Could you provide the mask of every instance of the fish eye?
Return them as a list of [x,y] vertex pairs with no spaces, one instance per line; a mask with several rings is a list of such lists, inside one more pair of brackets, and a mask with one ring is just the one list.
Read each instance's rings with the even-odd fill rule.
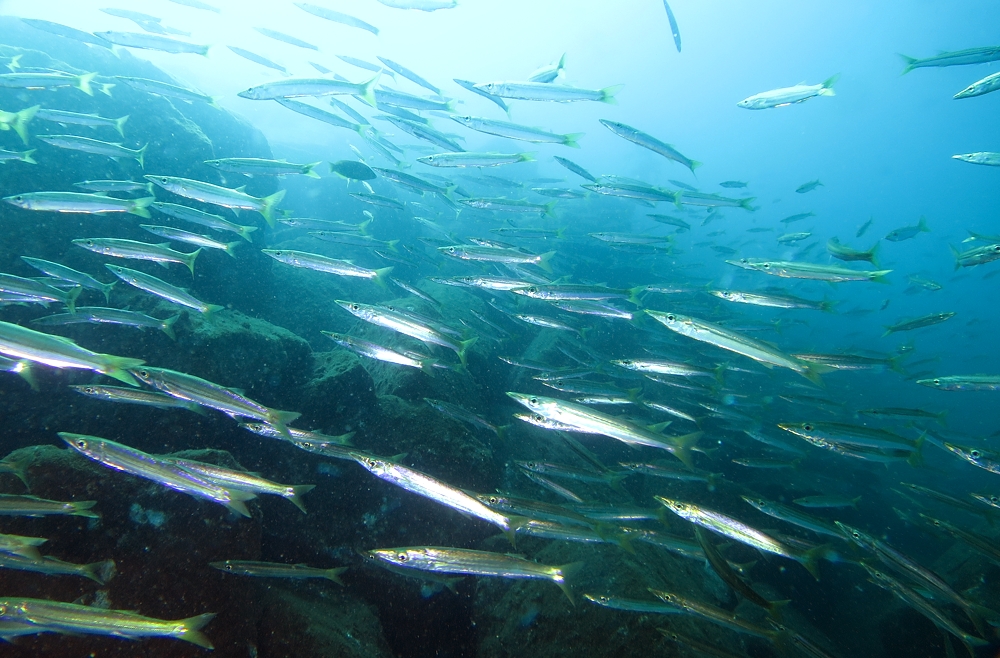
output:
[[537,405],[538,403],[538,399],[535,397],[533,397],[529,399],[529,403],[532,405]]
[[939,379],[937,379],[932,380],[932,381],[935,386],[939,386],[941,384],[941,380]]
[[852,531],[851,536],[855,539],[860,541],[861,537],[860,533],[856,531]]
[[84,387],[83,391],[86,393],[92,393],[96,392],[96,389],[92,387]]
[[666,316],[668,321],[673,321],[676,319],[674,315],[673,314],[669,314]]
[[81,439],[76,441],[76,447],[77,447],[81,449],[86,449],[87,445],[87,441],[85,440]]
[[360,306],[356,303],[351,305],[352,310],[356,310],[354,311],[360,310]]
[[231,572],[233,569],[232,565],[228,564],[226,564],[225,567],[226,570]]
[[449,247],[448,249],[449,253],[454,253],[456,251],[454,247]]
[[92,246],[94,245],[94,241],[92,240],[87,240],[87,245]]
[[403,553],[399,553],[396,557],[398,562],[406,562],[408,558],[407,554]]
[[806,431],[812,431],[815,427],[811,424],[807,423],[802,425],[802,428]]
[[496,504],[500,501],[499,500],[497,497],[493,496],[488,499],[490,504]]
[[545,420],[544,416],[543,416],[539,414],[536,414],[531,417],[536,421],[538,422],[542,422]]
[[992,495],[991,497],[990,495],[990,500],[993,504],[997,504],[1000,503],[1000,497],[996,496],[997,495]]
[[141,370],[137,372],[141,378],[145,378],[149,377],[149,373],[150,374],[148,370]]
[[770,263],[763,263],[762,266],[765,269],[770,269]]
[[976,449],[972,449],[969,453],[971,457],[975,459],[979,459],[982,456],[980,451]]
[[534,293],[538,291],[538,288],[534,286],[532,286],[528,288],[527,291],[530,292]]

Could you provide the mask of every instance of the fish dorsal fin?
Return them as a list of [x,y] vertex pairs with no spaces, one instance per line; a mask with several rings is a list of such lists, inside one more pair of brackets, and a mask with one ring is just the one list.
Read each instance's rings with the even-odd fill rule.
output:
[[245,192],[246,185],[243,185],[233,189],[235,189],[235,191],[246,193]]

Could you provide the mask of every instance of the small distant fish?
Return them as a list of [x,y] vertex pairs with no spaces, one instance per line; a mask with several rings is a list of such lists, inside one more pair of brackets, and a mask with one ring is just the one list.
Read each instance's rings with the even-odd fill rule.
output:
[[295,267],[336,274],[342,276],[348,276],[368,279],[381,286],[385,287],[385,278],[392,271],[392,267],[373,270],[358,266],[348,261],[335,259],[320,255],[299,251],[263,249],[263,253],[278,261]]
[[484,133],[512,139],[537,143],[555,143],[575,148],[579,148],[577,141],[583,133],[558,134],[539,129],[508,122],[469,116],[459,116],[451,115],[451,119],[473,130]]
[[886,330],[882,337],[888,336],[890,334],[902,331],[908,331],[941,323],[955,316],[956,312],[944,312],[942,313],[933,313],[914,319],[900,322],[890,326],[886,326]]
[[138,149],[130,149],[119,143],[111,143],[89,138],[71,135],[37,135],[38,139],[50,145],[65,149],[79,151],[92,154],[103,155],[116,160],[120,158],[133,158],[139,163],[140,167],[144,167],[144,155],[148,144]]
[[64,326],[68,324],[84,323],[111,324],[141,328],[154,328],[164,332],[170,339],[176,339],[173,329],[174,325],[181,316],[178,314],[162,320],[134,311],[121,309],[98,307],[78,307],[74,313],[68,313],[45,316],[35,319],[31,323],[43,326]]
[[734,181],[725,181],[718,184],[721,186],[727,188],[746,188],[748,184],[747,182],[732,180]]
[[453,8],[457,6],[457,0],[378,0],[380,3],[389,7],[400,9],[413,9],[428,12],[432,12],[437,10]]
[[45,499],[30,495],[19,495],[1,494],[0,499],[0,516],[15,516],[38,517],[54,515],[62,515],[77,516],[97,519],[101,516],[91,509],[97,505],[96,501],[80,501],[64,502]]
[[191,8],[200,9],[217,13],[221,13],[220,9],[212,5],[202,2],[199,0],[169,0],[169,1],[179,5],[186,6]]
[[312,97],[318,97],[334,95],[352,95],[360,98],[373,107],[377,106],[374,87],[380,77],[377,75],[366,82],[354,83],[346,81],[323,78],[291,78],[263,84],[252,87],[238,93],[239,97],[254,100],[272,100],[281,98]]
[[425,156],[416,159],[423,164],[438,167],[492,167],[524,162],[534,161],[534,157],[528,153],[505,154],[501,153],[472,153],[463,152],[459,153],[443,153]]
[[916,237],[920,232],[929,232],[930,230],[927,226],[925,218],[921,216],[917,225],[903,227],[894,230],[885,236],[886,240],[897,242],[902,241]]
[[980,47],[952,52],[944,52],[928,58],[921,59],[900,55],[906,65],[903,71],[903,75],[916,68],[933,67],[943,67],[984,63],[1000,60],[1000,47]]
[[808,238],[813,234],[810,232],[800,232],[796,233],[790,233],[780,236],[775,240],[779,243],[784,244],[791,244]]
[[809,217],[815,216],[815,213],[810,211],[806,213],[800,213],[786,217],[780,221],[787,224],[791,223],[805,219]]
[[74,87],[93,97],[93,92],[90,84],[98,73],[86,73],[78,75],[59,72],[46,73],[22,72],[16,73],[0,74],[0,88],[27,89],[54,89],[64,87]]
[[96,253],[121,258],[152,261],[166,267],[167,263],[180,263],[188,267],[193,277],[194,271],[194,263],[201,249],[189,253],[179,252],[170,248],[167,243],[155,244],[117,238],[84,238],[71,241],[75,245]]
[[285,73],[287,72],[286,68],[270,60],[245,49],[233,46],[227,46],[233,53],[250,61],[266,67],[275,70]]
[[309,43],[287,34],[266,28],[262,28],[256,27],[255,30],[261,34],[275,40],[295,46],[306,49],[319,51],[319,48],[313,44]]
[[305,164],[290,163],[284,160],[275,160],[255,158],[221,158],[223,159],[207,160],[203,163],[226,173],[239,173],[247,175],[261,175],[282,176],[290,174],[299,174],[314,178],[320,178],[314,169],[320,162]]
[[664,7],[668,20],[675,45],[678,53],[681,53],[681,38],[677,22],[667,0],[663,0]]
[[116,76],[116,79],[139,91],[169,98],[174,98],[188,102],[205,102],[213,107],[218,108],[214,98],[194,90],[156,80],[122,76]]
[[440,96],[441,96],[441,89],[431,83],[411,70],[389,59],[378,56],[377,59],[385,65],[388,69],[418,85]]
[[803,102],[817,96],[835,96],[833,87],[840,75],[834,75],[822,83],[814,85],[799,84],[791,87],[776,89],[751,96],[737,103],[737,106],[745,109],[758,110],[787,106]]
[[813,496],[807,496],[794,499],[793,503],[802,507],[823,509],[856,508],[862,497],[858,496],[853,498],[833,495],[815,495]]
[[874,222],[874,218],[872,217],[861,226],[856,233],[856,237],[859,238],[863,236],[871,226]]
[[652,151],[681,164],[686,167],[693,173],[702,163],[689,159],[670,145],[663,142],[654,137],[623,123],[603,119],[599,122],[620,137]]
[[876,418],[900,418],[923,419],[934,419],[940,424],[944,425],[944,420],[947,414],[947,411],[937,413],[931,412],[921,409],[917,409],[893,407],[887,407],[883,408],[875,408],[859,410],[859,414]]
[[70,388],[79,393],[88,397],[115,402],[148,406],[164,409],[182,408],[204,415],[206,411],[202,407],[192,402],[175,398],[166,394],[142,389],[111,386],[85,385],[71,385]]
[[327,8],[307,3],[296,2],[295,5],[302,10],[313,15],[330,21],[361,29],[369,32],[377,36],[379,33],[379,29],[372,25],[350,15],[328,9]]
[[993,166],[1000,166],[1000,153],[994,152],[975,152],[966,154],[953,155],[951,159],[955,159],[974,164]]
[[210,46],[193,44],[157,35],[125,32],[106,31],[104,32],[94,32],[95,36],[116,45],[132,48],[155,50],[175,54],[191,53],[207,56]]
[[139,271],[110,264],[105,264],[109,271],[117,277],[130,285],[177,304],[191,308],[205,314],[216,312],[226,307],[220,305],[208,304],[197,299],[183,289],[172,285],[158,278]]
[[553,156],[557,162],[567,169],[581,177],[591,181],[596,184],[599,182],[597,178],[591,174],[579,165],[565,158],[558,156]]
[[892,270],[877,270],[869,271],[849,269],[841,267],[801,262],[783,261],[772,261],[757,259],[744,258],[739,260],[726,260],[727,263],[746,269],[786,278],[796,278],[818,280],[832,282],[865,281],[885,282],[885,276]]
[[879,243],[876,243],[873,247],[866,251],[859,251],[842,244],[836,237],[829,239],[826,246],[827,252],[839,260],[848,261],[864,261],[869,262],[876,267],[879,267],[877,256]]
[[533,101],[567,102],[588,101],[595,101],[616,104],[615,95],[622,86],[618,85],[597,90],[592,90],[550,83],[516,82],[492,82],[477,84],[476,87],[492,95],[504,98]]
[[22,256],[21,258],[29,265],[50,276],[77,284],[85,288],[102,291],[107,300],[115,283],[105,284],[90,275],[73,269],[61,264],[37,258]]
[[230,222],[220,216],[212,214],[190,207],[177,204],[155,202],[149,205],[155,210],[168,216],[208,227],[216,230],[234,232],[248,242],[253,242],[249,234],[259,229],[254,226],[244,226]]
[[814,190],[820,186],[823,186],[823,183],[817,179],[803,184],[798,187],[795,191],[800,194],[807,193]]
[[224,572],[256,577],[296,579],[323,578],[333,581],[339,585],[344,585],[338,576],[348,569],[346,567],[325,569],[310,567],[303,564],[286,564],[255,561],[225,560],[227,561],[210,562],[209,565]]

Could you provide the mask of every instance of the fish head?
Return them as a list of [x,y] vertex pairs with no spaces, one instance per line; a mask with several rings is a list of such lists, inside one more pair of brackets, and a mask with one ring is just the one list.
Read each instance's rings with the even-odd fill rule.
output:
[[64,432],[60,432],[59,435],[62,440],[73,449],[93,459],[100,461],[100,457],[103,452],[103,439],[93,436]]
[[542,406],[544,398],[532,395],[513,392],[507,392],[507,395],[530,410],[535,411],[540,410]]
[[691,318],[668,312],[653,311],[647,309],[646,313],[671,330],[679,332],[683,332],[685,327],[693,324]]
[[17,207],[24,209],[31,209],[31,204],[30,200],[23,195],[14,195],[12,196],[4,197],[3,200],[8,203]]
[[979,501],[991,506],[995,507],[1000,508],[1000,495],[994,494],[985,494],[973,493],[972,496]]
[[376,316],[376,312],[374,311],[373,307],[355,302],[336,300],[336,304],[343,308],[353,315],[362,319],[369,321]]
[[165,189],[170,189],[168,186],[172,185],[174,178],[169,176],[155,175],[144,175],[144,178],[153,183]]
[[417,161],[424,164],[433,165],[437,162],[438,158],[437,155],[427,155],[429,156],[424,156],[417,158]]
[[151,386],[155,386],[155,383],[159,377],[159,369],[150,367],[139,367],[129,371],[132,375],[144,383]]
[[932,378],[930,379],[921,379],[916,381],[917,384],[926,386],[934,388],[941,388],[943,383],[940,378]]
[[758,510],[764,512],[765,510],[770,508],[766,500],[759,498],[755,498],[750,496],[742,495],[740,496],[745,502],[753,507]]
[[476,494],[476,498],[482,503],[491,507],[498,507],[506,509],[510,504],[508,499],[500,494],[493,493],[491,494]]
[[737,294],[732,291],[722,290],[713,290],[708,292],[712,295],[725,300],[730,301],[734,300]]
[[396,549],[378,549],[370,550],[367,554],[370,558],[401,566],[408,566],[408,563],[415,558],[419,557],[425,552],[420,549],[408,548],[398,548]]
[[258,100],[259,93],[257,87],[252,87],[238,93],[237,96],[242,98],[254,100]]
[[519,413],[514,415],[515,418],[544,429],[560,429],[564,426],[551,420],[540,414],[536,413]]
[[586,593],[582,595],[585,599],[602,606],[609,606],[611,603],[611,598],[607,596],[593,595]]
[[392,462],[371,455],[360,453],[350,453],[350,457],[354,459],[359,464],[375,475],[380,475],[389,471],[393,465]]
[[464,116],[450,115],[451,119],[457,122],[470,127],[473,121],[473,116]]
[[130,274],[127,268],[113,264],[105,264],[106,268],[122,280],[130,283],[137,280],[134,276]]
[[475,88],[485,92],[489,94],[494,94],[498,93],[501,89],[503,83],[495,82],[491,82],[489,83],[482,83],[474,85]]
[[873,537],[866,534],[860,530],[838,521],[834,521],[835,524],[847,539],[864,548],[873,549],[876,543]]
[[548,470],[544,463],[533,461],[515,461],[514,463],[523,470],[543,474]]
[[693,506],[687,503],[673,499],[666,498],[661,496],[654,496],[658,501],[674,513],[686,518],[692,514]]
[[755,100],[753,97],[749,97],[738,102],[737,106],[744,109],[756,109]]
[[969,462],[978,465],[982,465],[991,457],[995,457],[996,453],[978,448],[971,448],[957,445],[951,443],[943,442],[946,449]]

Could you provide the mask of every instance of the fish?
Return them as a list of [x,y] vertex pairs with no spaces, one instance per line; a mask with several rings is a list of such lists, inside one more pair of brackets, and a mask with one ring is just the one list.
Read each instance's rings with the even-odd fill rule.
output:
[[877,258],[879,243],[877,242],[873,247],[866,251],[855,250],[847,246],[840,243],[838,239],[835,237],[828,240],[826,247],[828,253],[838,259],[845,261],[865,261],[869,262],[876,267],[880,267]]
[[161,393],[141,389],[110,386],[90,385],[72,385],[68,388],[88,397],[109,401],[148,406],[164,409],[182,408],[204,415],[204,409],[198,405],[187,401],[177,399]]
[[938,377],[924,379],[918,379],[916,383],[925,386],[947,391],[993,391],[1000,390],[1000,375],[954,375],[950,376]]
[[665,450],[673,455],[687,465],[692,465],[690,451],[701,436],[700,432],[674,437],[666,436],[652,430],[632,423],[626,420],[599,412],[582,405],[557,399],[508,391],[507,395],[531,411],[557,423],[564,429],[583,433],[603,435],[633,446],[645,446]]
[[811,212],[801,213],[795,214],[782,219],[781,222],[787,224],[791,223],[805,219],[809,217],[815,216],[815,213],[810,211]]
[[553,156],[554,160],[565,168],[581,177],[586,179],[595,184],[599,184],[599,180],[585,169],[579,165],[565,158],[558,156]]
[[475,85],[479,89],[499,98],[535,101],[568,102],[594,101],[612,104],[617,104],[615,96],[622,86],[617,85],[596,90],[592,90],[550,83],[534,82],[489,82]]
[[287,499],[297,506],[302,512],[307,513],[300,497],[315,488],[315,485],[287,485],[276,483],[249,472],[235,470],[212,464],[186,459],[165,456],[164,460],[179,467],[197,477],[225,489],[241,491],[256,494],[266,494],[277,495]]
[[791,244],[808,238],[813,234],[810,232],[800,232],[796,233],[792,233],[784,234],[775,239],[777,242],[783,244]]
[[354,132],[360,132],[362,125],[353,123],[343,118],[338,115],[305,103],[288,98],[275,98],[274,100],[281,105],[291,110],[303,115],[323,122],[334,126],[348,129]]
[[94,35],[114,45],[132,48],[154,50],[175,54],[182,54],[187,53],[207,56],[210,46],[193,44],[158,35],[115,31],[94,32]]
[[0,494],[0,516],[17,516],[38,517],[54,515],[78,516],[86,518],[100,518],[100,514],[92,510],[97,505],[97,501],[72,501],[68,502],[49,500],[30,495],[20,495]]
[[814,301],[797,297],[791,295],[755,293],[727,290],[710,290],[709,293],[727,301],[769,307],[790,309],[795,308],[800,308],[830,312],[833,311],[834,303],[827,301]]
[[309,3],[295,2],[293,4],[303,11],[323,19],[364,30],[369,32],[376,36],[379,34],[379,29],[372,25],[352,16]]
[[386,278],[391,272],[394,267],[381,268],[376,270],[372,270],[355,265],[348,261],[333,259],[322,255],[299,251],[264,249],[263,253],[278,261],[295,267],[346,276],[368,279],[384,288]]
[[145,190],[152,194],[152,188],[151,184],[128,180],[120,180],[104,179],[102,180],[91,180],[74,183],[73,186],[91,192],[120,192],[122,193]]
[[990,472],[1000,474],[1000,452],[995,451],[983,448],[963,446],[954,443],[946,442],[942,445],[950,452],[958,456],[968,462]]
[[102,291],[107,301],[115,283],[105,284],[90,275],[73,269],[58,263],[37,258],[22,256],[22,260],[32,267],[52,277],[73,283],[86,288]]
[[533,254],[513,249],[505,248],[458,245],[439,247],[438,251],[448,256],[462,260],[511,264],[532,264],[547,272],[552,272],[550,261],[557,252],[552,251],[541,254]]
[[637,612],[647,614],[682,614],[681,610],[675,606],[660,602],[647,600],[625,598],[616,596],[600,595],[584,593],[583,598],[602,607],[620,611]]
[[681,53],[681,38],[677,22],[667,0],[663,0],[663,6],[669,22],[671,32],[677,52]]
[[942,67],[983,63],[987,63],[1000,60],[1000,47],[979,47],[959,51],[945,52],[927,58],[921,59],[900,55],[906,64],[902,75],[917,68],[934,67]]
[[283,73],[287,73],[286,68],[262,56],[242,48],[227,45],[227,48],[235,54],[247,60]]
[[992,74],[973,83],[953,96],[954,99],[961,99],[974,97],[984,95],[1000,89],[1000,75],[996,74]]
[[0,164],[5,164],[9,162],[16,161],[23,162],[27,164],[37,164],[37,162],[32,156],[36,151],[36,149],[32,149],[25,151],[8,151],[0,148]]
[[266,28],[256,27],[254,29],[261,34],[275,40],[305,49],[319,51],[318,46],[302,40],[287,34]]
[[697,505],[659,496],[653,496],[671,512],[692,523],[759,550],[798,561],[818,580],[816,554],[811,552],[803,552],[783,544],[773,537],[727,515]]
[[213,649],[212,642],[200,631],[217,615],[208,613],[185,619],[167,621],[143,616],[133,611],[116,610],[48,600],[7,598],[0,601],[0,621],[26,625],[19,633],[34,633],[53,632],[74,635],[104,635],[135,639],[147,637],[166,637],[183,640],[209,650]]
[[788,601],[770,601],[761,595],[732,568],[710,539],[707,532],[703,530],[701,526],[695,526],[695,534],[710,566],[725,583],[744,598],[767,611],[770,616],[777,621],[781,621],[780,611],[782,606],[787,605]]
[[803,184],[796,188],[795,192],[801,194],[807,193],[814,190],[823,185],[823,183],[817,179]]
[[945,312],[941,313],[933,313],[913,319],[899,322],[885,327],[884,337],[896,332],[907,331],[934,325],[944,322],[955,316],[956,312]]
[[319,97],[335,95],[352,95],[360,98],[373,107],[377,106],[373,87],[378,83],[379,74],[367,81],[358,83],[322,78],[291,78],[267,83],[249,88],[238,93],[239,97],[252,100],[272,100],[302,97]]
[[893,270],[877,270],[869,271],[848,269],[840,267],[802,262],[782,261],[772,261],[760,259],[743,258],[739,260],[726,260],[728,264],[751,270],[786,278],[794,278],[824,281],[832,283],[854,281],[872,281],[880,283],[886,283],[885,276]]
[[183,205],[160,202],[152,202],[149,207],[172,218],[179,219],[217,230],[235,233],[248,242],[253,242],[250,234],[259,228],[254,226],[245,226],[233,223],[217,215]]
[[509,108],[505,102],[500,98],[493,95],[477,87],[475,82],[456,78],[452,80],[463,88],[491,101],[503,110],[509,117]]
[[748,183],[743,181],[723,181],[719,185],[726,188],[743,188],[747,187]]
[[871,226],[874,222],[874,218],[872,217],[859,227],[855,237],[859,238],[863,236]]
[[542,204],[537,204],[526,200],[499,198],[469,198],[459,200],[459,203],[473,208],[503,212],[538,213],[548,217],[556,217],[552,211],[557,201]]
[[3,200],[9,204],[27,210],[48,212],[90,214],[119,213],[133,214],[147,219],[151,217],[147,209],[156,200],[153,196],[136,199],[121,199],[98,194],[90,194],[74,192],[37,192],[25,193],[4,197]]
[[808,530],[815,533],[838,539],[843,539],[839,529],[833,523],[784,504],[759,497],[745,495],[741,498],[747,503],[762,513],[772,517]]
[[124,139],[124,124],[129,119],[129,115],[125,115],[116,119],[102,117],[96,114],[84,114],[67,111],[36,107],[36,111],[32,114],[36,119],[62,124],[79,125],[96,127],[101,126],[114,128]]
[[290,174],[299,174],[315,178],[320,178],[314,169],[320,162],[305,164],[290,163],[284,160],[274,160],[254,158],[223,158],[214,160],[205,160],[204,164],[228,173],[241,173],[249,176],[258,175],[283,176]]
[[73,244],[93,252],[109,256],[130,259],[145,260],[155,262],[165,267],[171,262],[183,264],[188,267],[194,277],[194,262],[201,249],[188,253],[176,251],[168,247],[169,243],[155,244],[116,238],[87,238],[72,240]]
[[[0,130],[13,130],[21,139],[24,144],[27,145],[29,136],[28,131],[28,125],[33,118],[38,115],[41,105],[36,105],[17,112],[0,111]],[[23,161],[34,161],[29,157],[35,150],[31,150],[26,157],[22,155],[19,159]]]
[[93,352],[79,346],[69,339],[39,332],[9,323],[0,321],[0,353],[15,359],[22,359],[60,369],[66,368],[91,370],[106,375],[133,386],[139,385],[129,371],[130,368],[141,366],[145,362],[137,359]]
[[196,376],[168,369],[147,367],[134,367],[130,372],[144,383],[171,396],[217,410],[234,418],[247,418],[271,424],[288,438],[287,425],[302,415],[298,412],[286,411],[269,408],[232,389],[224,387]]
[[794,499],[793,503],[799,506],[808,508],[831,509],[847,508],[848,507],[857,509],[857,505],[863,496],[858,496],[851,498],[843,496],[831,495],[816,495],[814,496],[807,496]]
[[714,372],[687,363],[661,359],[623,359],[610,361],[611,363],[620,367],[637,372],[684,377],[705,377],[715,379],[718,375]]
[[822,366],[801,360],[786,354],[767,344],[714,324],[691,317],[647,309],[645,312],[670,330],[693,339],[714,345],[719,348],[733,352],[754,360],[770,368],[776,366],[789,369],[817,384],[821,383],[819,377],[825,370]]
[[990,166],[1000,166],[1000,153],[992,152],[974,152],[965,154],[957,154],[952,156],[953,159],[975,164]]
[[158,319],[138,312],[122,309],[98,307],[77,307],[75,312],[45,316],[36,319],[31,322],[42,326],[62,326],[79,323],[103,323],[130,326],[141,328],[155,328],[161,330],[172,339],[177,339],[172,327],[180,317],[180,313],[163,320]]
[[453,337],[433,327],[411,315],[391,307],[376,306],[341,300],[336,300],[336,304],[343,308],[353,315],[365,321],[411,337],[427,344],[437,345],[454,351],[464,366],[466,362],[466,352],[479,338],[475,337],[466,340],[457,340]]
[[223,505],[243,516],[251,517],[244,501],[254,498],[253,494],[237,491],[230,491],[191,474],[183,469],[155,456],[110,440],[87,435],[59,432],[60,438],[73,449],[85,456],[109,468],[138,477],[151,480],[171,489]]
[[115,76],[116,79],[139,91],[169,98],[173,98],[191,103],[196,102],[204,102],[215,108],[219,108],[214,97],[209,96],[195,90],[156,80],[124,76]]
[[782,643],[784,638],[779,632],[757,626],[736,616],[732,612],[669,592],[652,588],[648,588],[651,593],[666,603],[674,606],[683,614],[701,618],[736,632],[762,638],[778,645]]
[[193,245],[202,248],[214,249],[223,251],[232,258],[236,258],[235,249],[243,244],[240,240],[228,243],[221,242],[211,237],[167,226],[140,224],[140,228],[160,237]]
[[301,564],[286,564],[269,562],[238,560],[226,560],[224,561],[210,562],[208,565],[223,572],[255,577],[297,579],[323,578],[334,582],[339,585],[343,586],[340,576],[348,567],[343,567],[327,569],[316,568]]
[[579,133],[559,134],[510,122],[494,120],[479,117],[450,115],[451,119],[473,130],[484,133],[517,140],[538,143],[553,143],[575,148],[579,148],[577,141],[583,134]]
[[74,575],[90,579],[102,585],[106,584],[115,574],[115,561],[110,560],[88,564],[76,564],[49,557],[32,558],[10,553],[0,552],[0,568],[18,570],[53,575]]
[[930,229],[928,228],[924,217],[920,217],[917,225],[903,227],[894,230],[885,236],[886,240],[897,242],[907,240],[915,237],[922,232],[929,232]]
[[956,260],[955,268],[966,267],[970,267],[991,262],[1000,258],[1000,244],[992,244],[980,247],[976,247],[960,252],[952,247],[952,253]]
[[737,103],[739,108],[754,110],[760,110],[787,106],[803,102],[817,96],[835,96],[833,86],[839,78],[839,74],[831,77],[820,84],[810,85],[804,83],[789,87],[772,90],[753,95]]
[[703,163],[687,158],[673,147],[642,131],[623,123],[600,118],[599,122],[613,133],[624,139],[656,153],[670,160],[677,162],[686,167],[693,173]]
[[205,303],[199,300],[183,289],[175,286],[157,278],[139,271],[111,264],[105,264],[106,268],[117,277],[128,284],[174,303],[194,309],[205,314],[212,313],[222,310],[224,306]]
[[73,40],[110,49],[112,44],[88,32],[57,23],[41,19],[25,18],[19,18],[20,21],[36,29],[61,37],[73,39]]
[[240,188],[232,189],[197,180],[170,176],[146,175],[145,178],[159,187],[179,196],[235,210],[252,210],[261,214],[272,228],[274,227],[274,208],[284,198],[286,191],[281,190],[263,198],[254,197],[243,192]]
[[[15,73],[0,74],[0,88],[17,89],[55,89],[63,87],[75,87],[89,96],[93,96],[91,83],[97,75],[96,71],[78,75],[61,72],[21,72]],[[102,39],[102,43],[107,44],[108,42]]]
[[433,368],[442,367],[436,360],[429,356],[420,354],[409,350],[402,352],[365,340],[341,334],[325,331],[320,332],[331,339],[339,345],[357,354],[380,361],[409,367],[418,368],[429,374],[433,374]]
[[512,154],[494,153],[453,152],[451,153],[442,153],[419,157],[417,161],[429,166],[440,167],[492,167],[533,161],[534,157],[528,153],[516,153]]
[[377,59],[384,64],[386,68],[420,86],[440,96],[442,96],[441,89],[434,85],[411,70],[387,58],[377,56]]
[[402,548],[376,549],[367,552],[370,558],[406,568],[432,572],[468,575],[491,576],[515,579],[537,579],[550,580],[560,588],[572,604],[574,600],[567,581],[583,568],[582,561],[560,566],[545,565],[516,556],[482,551],[443,547],[406,547]]
[[413,9],[428,12],[432,12],[437,10],[453,8],[457,6],[457,0],[377,0],[382,4],[389,7],[400,9]]
[[476,414],[471,412],[460,406],[445,401],[428,398],[423,398],[426,403],[441,414],[467,424],[478,429],[485,429],[493,433],[499,438],[505,438],[505,434],[506,426],[497,426]]

